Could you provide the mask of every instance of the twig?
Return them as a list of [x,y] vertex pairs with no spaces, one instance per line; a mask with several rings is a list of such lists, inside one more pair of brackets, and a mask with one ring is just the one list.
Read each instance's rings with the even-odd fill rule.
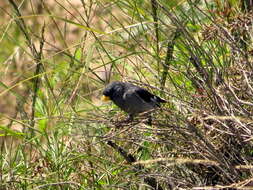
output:
[[[107,144],[116,150],[128,163],[128,164],[132,164],[137,161],[135,157],[131,154],[127,152],[127,151],[120,147],[115,143],[109,140],[108,142],[107,140]],[[158,183],[154,177],[144,177],[144,182],[148,184],[150,186],[155,190],[163,190],[163,189]],[[144,166],[142,166],[139,164],[137,165],[136,164],[135,170],[136,168],[137,172],[139,172],[144,169]]]
[[[35,47],[34,43],[32,43],[32,40],[28,31],[28,29],[20,12],[18,7],[14,1],[13,0],[9,0],[9,3],[12,5],[16,15],[15,21],[17,25],[20,29],[24,35],[26,39],[26,42],[32,53],[35,61],[36,63],[36,69],[34,73],[34,76],[38,76],[41,71],[43,67],[42,62],[41,64],[42,56],[42,52],[44,44],[44,36],[45,24],[42,28],[42,36],[41,36],[39,52],[37,50]],[[35,113],[35,106],[37,98],[37,94],[39,87],[39,81],[40,83],[39,77],[36,77],[33,83],[33,90],[32,105],[32,109],[30,125],[32,128],[29,129],[31,129],[33,128],[35,124],[35,119],[34,121]],[[32,137],[34,132],[32,129],[31,131],[31,135]]]

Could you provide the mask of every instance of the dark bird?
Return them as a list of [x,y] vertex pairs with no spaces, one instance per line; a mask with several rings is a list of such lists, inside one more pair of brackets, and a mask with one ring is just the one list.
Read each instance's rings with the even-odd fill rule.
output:
[[133,118],[136,114],[152,110],[153,109],[160,107],[160,103],[165,103],[166,101],[159,97],[155,95],[154,95],[145,89],[130,83],[114,81],[107,85],[103,92],[103,95],[101,99],[104,101],[112,100],[116,105],[129,114],[129,119],[133,120]]

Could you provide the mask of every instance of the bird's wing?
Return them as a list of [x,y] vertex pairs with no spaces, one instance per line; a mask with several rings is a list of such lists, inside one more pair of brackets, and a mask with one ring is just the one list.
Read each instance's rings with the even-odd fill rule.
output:
[[139,88],[137,89],[136,87],[135,92],[140,98],[146,102],[151,102],[154,98],[155,96],[153,94],[146,90],[141,88]]
[[131,88],[124,93],[124,97],[134,96],[138,96],[139,98],[145,102],[149,103],[151,102],[155,103],[159,105],[159,103],[165,103],[166,101],[159,97],[155,95],[154,95],[145,89],[138,87],[135,86]]
[[152,101],[153,100],[155,96],[153,94],[146,90],[142,88],[134,86],[131,86],[124,94],[124,96],[125,98],[134,97],[134,96],[141,99],[143,101],[148,103]]
[[150,101],[157,103],[159,106],[159,103],[166,103],[166,100],[163,99],[155,95],[154,95],[148,91],[144,89],[140,88],[139,88],[135,90],[137,91],[136,92],[144,101],[148,102],[152,102]]

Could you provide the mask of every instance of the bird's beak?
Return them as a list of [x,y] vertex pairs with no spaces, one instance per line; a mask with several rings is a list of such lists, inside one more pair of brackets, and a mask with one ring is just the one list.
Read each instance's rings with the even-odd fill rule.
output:
[[107,96],[103,95],[101,98],[101,100],[105,102],[111,100],[109,96]]

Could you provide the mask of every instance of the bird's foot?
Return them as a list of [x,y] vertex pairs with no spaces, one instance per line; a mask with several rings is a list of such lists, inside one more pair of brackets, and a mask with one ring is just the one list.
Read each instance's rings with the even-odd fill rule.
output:
[[152,123],[152,116],[150,115],[148,116],[147,125],[150,125],[151,127]]
[[125,118],[125,122],[132,122],[133,120],[133,115],[128,115],[126,119]]

